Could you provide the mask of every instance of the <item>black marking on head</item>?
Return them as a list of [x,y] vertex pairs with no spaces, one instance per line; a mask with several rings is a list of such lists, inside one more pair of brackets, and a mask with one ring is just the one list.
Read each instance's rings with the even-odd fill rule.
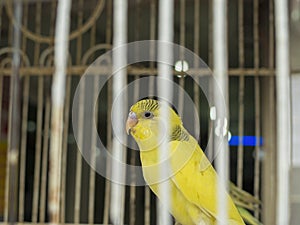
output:
[[138,103],[139,108],[140,108],[145,111],[152,111],[152,112],[158,109],[159,107],[158,101],[151,99],[147,100],[148,101],[144,100],[140,100]]
[[[159,97],[155,96],[150,96],[143,98],[138,101],[147,100],[151,100],[151,102],[154,102],[159,103],[157,102],[161,101]],[[169,106],[175,111],[175,113],[179,116],[178,112],[174,105],[168,102]],[[153,110],[156,110],[159,106],[158,104]],[[146,109],[144,110],[149,110],[150,112],[150,109]],[[155,103],[150,103],[153,104]],[[142,109],[144,109],[143,107]]]
[[189,141],[189,135],[187,131],[182,127],[178,125],[172,130],[172,132],[170,137],[170,141],[176,141],[174,140],[181,141]]

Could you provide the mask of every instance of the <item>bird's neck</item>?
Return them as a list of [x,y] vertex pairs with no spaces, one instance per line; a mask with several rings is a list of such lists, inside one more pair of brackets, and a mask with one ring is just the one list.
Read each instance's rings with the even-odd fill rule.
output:
[[144,167],[145,166],[150,166],[154,164],[157,164],[158,160],[159,162],[158,148],[149,149],[148,151],[148,149],[146,150],[140,147],[140,155],[141,161]]

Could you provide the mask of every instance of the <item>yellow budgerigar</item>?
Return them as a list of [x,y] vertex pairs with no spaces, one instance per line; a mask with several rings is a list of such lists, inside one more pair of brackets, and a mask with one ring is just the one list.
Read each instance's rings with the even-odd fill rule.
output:
[[[164,137],[160,137],[160,123],[167,122],[162,116],[160,112],[161,104],[158,100],[152,99],[143,99],[134,104],[131,108],[128,117],[126,125],[127,133],[130,133],[137,143],[140,150],[140,156],[145,180],[156,195],[160,200],[159,186],[164,182],[168,182],[170,197],[170,212],[179,223],[183,225],[213,224],[217,224],[217,176],[216,172],[208,160],[195,139],[193,138],[183,126],[181,119],[177,113],[169,106],[169,120],[170,132]],[[159,163],[159,147],[165,137],[167,138],[169,154],[169,163],[172,174],[167,180],[159,181],[160,176],[158,167]],[[233,225],[240,225],[245,224],[236,206],[230,196],[226,193],[228,205],[228,224]]]

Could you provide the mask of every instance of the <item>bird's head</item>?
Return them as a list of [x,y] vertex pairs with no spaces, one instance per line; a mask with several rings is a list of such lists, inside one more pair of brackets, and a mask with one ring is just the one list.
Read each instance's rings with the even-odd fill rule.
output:
[[[162,135],[165,136],[160,138],[160,130],[159,132],[160,123],[166,124],[168,122],[166,118],[162,118],[161,111],[161,102],[155,99],[143,99],[134,104],[130,109],[130,110],[126,124],[126,128],[127,134],[131,134],[142,150],[144,146],[151,146],[155,147],[160,144],[162,140],[167,135]],[[169,114],[169,123],[168,123],[170,131],[169,135],[166,137],[170,137],[173,129],[178,126],[182,126],[182,122],[180,118],[175,110],[168,106]]]

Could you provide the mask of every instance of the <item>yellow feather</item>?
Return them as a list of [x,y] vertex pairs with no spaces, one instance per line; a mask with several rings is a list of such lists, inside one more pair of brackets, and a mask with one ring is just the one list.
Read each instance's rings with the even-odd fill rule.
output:
[[[170,189],[170,211],[177,221],[184,225],[209,224],[216,224],[217,219],[217,181],[218,177],[214,169],[199,146],[197,142],[183,127],[180,117],[170,108],[170,122],[171,132],[166,137],[174,137],[175,141],[170,138],[169,145],[169,159],[172,172],[172,176],[163,182],[168,182]],[[158,155],[160,139],[159,134],[159,123],[162,119],[159,110],[156,101],[147,102],[147,100],[142,100],[134,105],[130,110],[136,114],[138,120],[137,124],[131,128],[131,134],[139,145],[141,162],[143,167],[143,174],[152,191],[156,194],[158,198],[161,198],[158,189],[162,182],[157,182],[159,177],[159,171],[158,169],[159,159]],[[230,196],[226,192],[228,205],[228,217],[230,225],[242,225],[244,222]],[[143,114],[147,109],[147,107],[152,108],[153,117],[149,118],[145,118]],[[177,132],[183,132],[184,136]],[[176,128],[177,131],[172,133]]]

